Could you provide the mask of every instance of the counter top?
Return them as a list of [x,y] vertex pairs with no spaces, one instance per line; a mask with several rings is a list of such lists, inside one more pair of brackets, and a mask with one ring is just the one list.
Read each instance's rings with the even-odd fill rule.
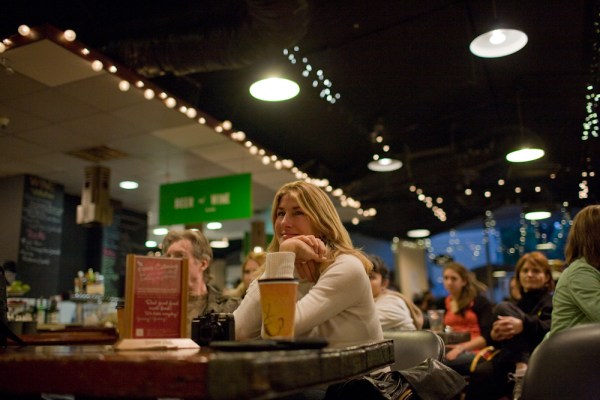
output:
[[266,398],[298,391],[317,385],[326,384],[364,374],[393,363],[394,359],[393,341],[389,340],[366,345],[341,348],[327,348],[319,350],[232,351],[214,351],[209,348],[153,351],[117,351],[110,345],[44,346],[9,347],[0,351],[0,394],[15,394],[22,395],[48,393],[117,398],[143,398],[174,397],[190,399],[232,399]]

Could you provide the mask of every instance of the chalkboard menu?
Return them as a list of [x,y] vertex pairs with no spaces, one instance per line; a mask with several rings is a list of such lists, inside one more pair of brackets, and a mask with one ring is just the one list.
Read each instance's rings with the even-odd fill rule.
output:
[[47,296],[56,294],[61,251],[62,219],[64,204],[64,191],[63,186],[32,175],[25,175],[19,246],[19,279],[31,286],[30,296]]
[[125,331],[120,336],[126,338],[181,338],[186,336],[187,320],[188,268],[188,259],[142,256],[129,254],[127,259],[125,306]]

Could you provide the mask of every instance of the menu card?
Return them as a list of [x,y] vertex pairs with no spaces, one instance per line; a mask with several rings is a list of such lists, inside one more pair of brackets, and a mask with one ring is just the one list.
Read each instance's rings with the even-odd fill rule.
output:
[[188,259],[145,256],[134,255],[130,254],[127,258],[125,305],[124,318],[125,316],[124,332],[120,333],[121,338],[147,339],[154,338],[182,338],[186,336],[188,284]]

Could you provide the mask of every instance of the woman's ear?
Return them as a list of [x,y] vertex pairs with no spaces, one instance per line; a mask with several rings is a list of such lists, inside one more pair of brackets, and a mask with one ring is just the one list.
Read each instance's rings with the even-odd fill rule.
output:
[[381,288],[387,288],[389,284],[389,279],[383,279],[382,282],[381,286],[383,287]]

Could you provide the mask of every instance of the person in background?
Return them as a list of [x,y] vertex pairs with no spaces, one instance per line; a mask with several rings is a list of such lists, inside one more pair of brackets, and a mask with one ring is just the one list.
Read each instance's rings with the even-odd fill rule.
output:
[[[368,276],[373,266],[365,254],[354,246],[328,194],[320,188],[303,180],[284,184],[276,193],[273,201],[271,217],[274,230],[274,236],[268,248],[265,267],[261,272],[260,279],[277,277],[279,273],[289,274],[299,278],[298,297],[295,316],[295,337],[322,337],[333,347],[357,345],[383,340],[383,333],[377,315]],[[261,338],[262,322],[258,279],[252,282],[240,306],[234,311],[236,340]]]
[[511,277],[509,284],[509,301],[516,303],[520,300],[522,296],[520,292],[518,282],[517,276],[516,274]]
[[444,363],[465,376],[470,374],[469,368],[477,352],[486,346],[486,339],[492,326],[492,303],[477,290],[480,285],[476,285],[473,281],[473,276],[463,265],[456,262],[450,262],[444,265],[443,274],[443,283],[448,295],[445,300],[446,313],[444,319],[444,324],[454,332],[470,332],[471,337],[469,341],[455,345],[448,349],[445,356]]
[[184,230],[182,231],[170,231],[162,241],[162,252],[165,257],[188,258],[189,274],[188,288],[187,337],[191,337],[191,323],[194,318],[211,313],[232,313],[240,303],[240,299],[224,297],[220,290],[209,284],[211,279],[210,266],[213,256],[212,250],[207,239],[199,230]]
[[16,279],[16,262],[15,262],[11,260],[8,260],[3,263],[2,267],[4,271],[4,276],[7,282],[7,286],[10,286]]
[[423,315],[420,309],[411,301],[399,292],[392,290],[388,288],[389,280],[389,271],[384,262],[378,255],[369,255],[369,258],[373,264],[373,269],[369,275],[376,308],[383,331],[412,330],[420,329],[423,325]]
[[551,336],[560,331],[581,324],[600,322],[600,205],[590,205],[579,211],[575,217],[568,236],[565,251],[566,268],[559,277],[553,299],[553,309],[551,321],[551,329],[547,337]]
[[[551,267],[546,256],[542,253],[537,251],[525,254],[518,260],[515,268],[516,284],[519,293],[517,302],[509,301],[502,302],[494,307],[494,322],[486,342],[499,351],[491,358],[490,362],[480,363],[471,375],[471,379],[467,391],[467,399],[495,399],[512,394],[512,398],[516,400],[520,398],[523,378],[527,369],[528,360],[535,347],[539,344],[550,329],[552,306],[552,294],[554,287]],[[510,383],[508,377],[514,381],[514,385]]]
[[266,257],[266,252],[258,252],[250,251],[244,261],[241,268],[242,272],[241,282],[234,288],[229,290],[225,290],[224,293],[226,296],[240,298],[240,299],[244,297],[251,282],[256,278],[256,274],[259,267],[265,263]]

